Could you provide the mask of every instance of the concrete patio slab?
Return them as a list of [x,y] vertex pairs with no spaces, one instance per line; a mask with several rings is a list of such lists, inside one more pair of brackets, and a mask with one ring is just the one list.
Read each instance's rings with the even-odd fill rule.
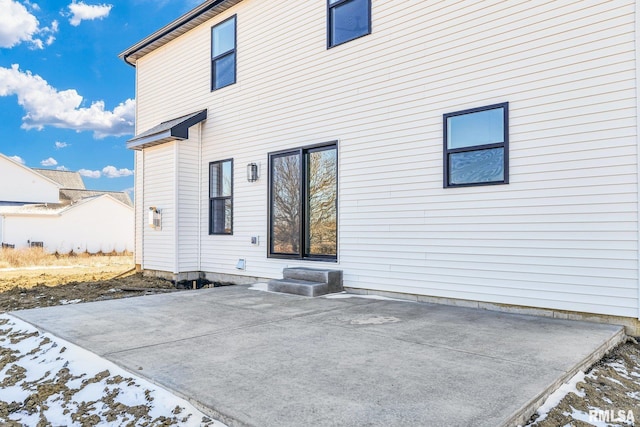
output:
[[310,298],[250,290],[245,285],[21,311],[10,314],[95,353],[184,397],[227,425],[276,426],[326,425],[357,426],[441,425],[454,426],[486,426],[517,425],[525,421],[546,396],[580,369],[585,369],[624,338],[623,327],[429,304],[351,297]]

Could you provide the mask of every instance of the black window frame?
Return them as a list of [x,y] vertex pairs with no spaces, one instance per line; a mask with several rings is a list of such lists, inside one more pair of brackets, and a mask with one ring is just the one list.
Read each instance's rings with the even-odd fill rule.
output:
[[[444,188],[477,186],[498,185],[509,184],[509,103],[505,102],[443,114],[443,184]],[[448,118],[475,113],[503,108],[503,142],[448,149]],[[492,149],[503,148],[503,180],[482,182],[460,183],[458,184],[450,183],[450,155],[458,153],[479,151]]]
[[368,35],[372,33],[372,0],[367,0],[368,16],[368,29],[366,33],[357,36],[337,43],[333,43],[333,33],[332,10],[335,8],[351,2],[356,1],[357,0],[338,0],[335,4],[331,4],[331,0],[327,0],[327,49],[333,48]]
[[[339,208],[339,159],[338,140],[268,153],[268,204],[267,257],[278,259],[294,259],[306,261],[338,262],[339,234],[338,226]],[[307,154],[330,149],[335,149],[336,157],[336,199],[335,203],[336,215],[336,255],[331,255],[307,254],[306,243],[308,240],[309,223],[308,206],[309,194],[307,174],[308,167]],[[273,168],[272,158],[280,157],[297,152],[301,159],[300,170],[300,179],[299,210],[300,214],[299,223],[299,254],[292,254],[278,253],[273,251],[273,241],[272,237],[273,231],[273,193]]]
[[[234,193],[234,165],[233,158],[209,162],[209,235],[233,235],[234,211],[233,195]],[[213,195],[211,189],[212,191],[212,165],[216,164],[220,165],[220,169],[222,170],[222,165],[227,162],[231,163],[231,172],[230,195],[228,196]],[[222,201],[230,200],[231,206],[231,223],[229,232],[214,232],[215,228],[213,225],[213,214],[214,210],[213,206],[216,200],[224,200]]]
[[[211,44],[210,48],[211,62],[211,92],[233,85],[237,82],[237,15],[233,15],[211,27]],[[214,35],[214,30],[221,25],[226,24],[230,20],[234,21],[234,48],[226,51],[215,56],[213,56]],[[216,74],[216,61],[233,54],[234,56],[234,75],[233,82],[227,84],[223,86],[217,87],[215,78]]]

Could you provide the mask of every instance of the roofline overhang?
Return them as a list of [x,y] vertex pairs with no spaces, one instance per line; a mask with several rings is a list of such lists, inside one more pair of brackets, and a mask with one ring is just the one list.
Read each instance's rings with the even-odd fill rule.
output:
[[[161,129],[156,132],[146,133],[151,131],[144,132],[138,136],[127,141],[127,149],[140,150],[154,146],[177,140],[185,140],[189,138],[189,128],[207,119],[207,109],[204,110],[184,116],[184,120],[178,122],[170,127]],[[181,119],[177,118],[162,123],[157,126],[161,127],[165,123]]]
[[142,57],[176,38],[200,24],[222,13],[242,0],[207,0],[193,9],[122,52],[118,56],[131,66],[136,67],[137,60]]

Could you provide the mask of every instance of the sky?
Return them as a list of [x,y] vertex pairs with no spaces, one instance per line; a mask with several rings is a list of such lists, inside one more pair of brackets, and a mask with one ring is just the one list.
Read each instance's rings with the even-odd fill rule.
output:
[[196,6],[201,0],[120,0],[106,3],[72,0],[0,0],[0,152],[30,167],[79,171],[89,189],[133,192],[133,151],[126,149],[126,141],[133,136],[135,112],[135,69],[117,57],[119,53]]

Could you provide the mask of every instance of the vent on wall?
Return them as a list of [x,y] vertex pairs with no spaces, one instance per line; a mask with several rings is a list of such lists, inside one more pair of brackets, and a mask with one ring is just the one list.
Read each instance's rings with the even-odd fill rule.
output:
[[32,248],[42,248],[44,247],[43,242],[29,241],[29,247]]

